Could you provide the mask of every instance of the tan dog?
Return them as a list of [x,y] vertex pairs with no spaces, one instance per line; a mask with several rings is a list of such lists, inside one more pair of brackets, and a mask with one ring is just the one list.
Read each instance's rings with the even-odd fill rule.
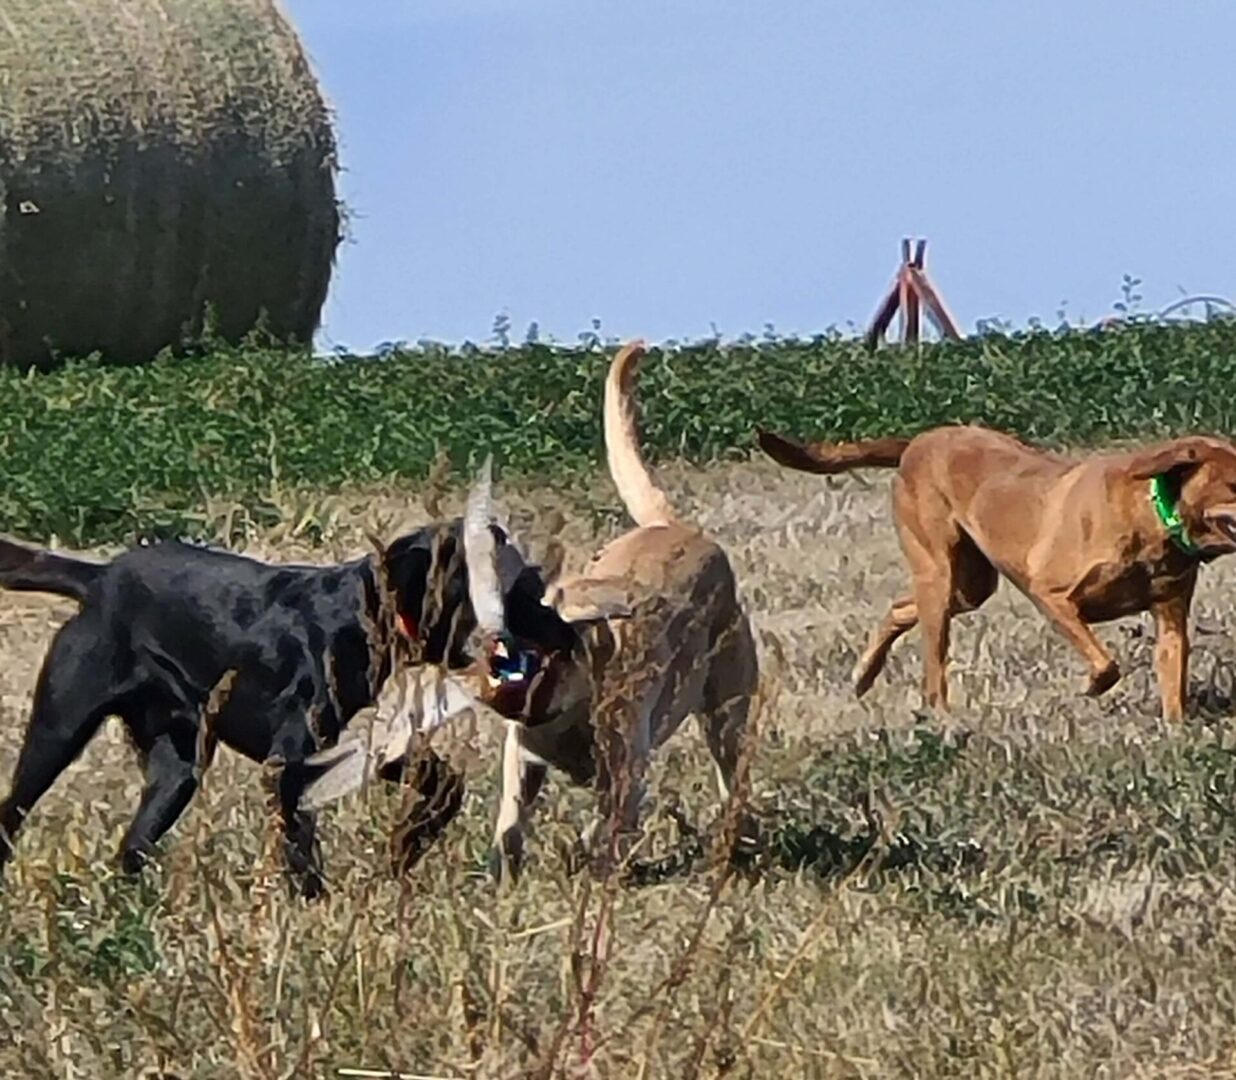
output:
[[602,820],[613,814],[627,832],[636,828],[649,755],[693,713],[701,719],[724,799],[733,788],[743,734],[758,676],[757,657],[748,621],[739,603],[732,569],[723,550],[697,528],[679,521],[641,459],[632,389],[644,348],[639,342],[623,348],[613,360],[605,387],[604,430],[610,473],[636,527],[605,546],[580,574],[562,579],[547,588],[544,603],[562,620],[547,640],[516,639],[503,624],[501,553],[488,526],[493,517],[486,477],[472,493],[463,530],[472,600],[491,655],[498,654],[479,697],[508,720],[504,753],[502,797],[494,841],[500,867],[519,867],[529,807],[544,782],[548,764],[563,770],[576,782],[596,785]]
[[931,707],[947,708],[946,657],[951,616],[978,608],[995,590],[1001,573],[1029,598],[1085,659],[1090,671],[1088,694],[1099,695],[1119,680],[1119,667],[1089,625],[1149,610],[1157,625],[1156,665],[1165,718],[1181,719],[1187,695],[1188,615],[1200,563],[1236,550],[1236,448],[1227,440],[1202,436],[1182,438],[1143,449],[1073,459],[1032,448],[1007,435],[975,426],[935,428],[912,439],[892,438],[841,444],[806,444],[766,432],[757,435],[762,449],[784,466],[816,473],[836,473],[867,466],[900,468],[892,488],[896,525],[912,578],[912,594],[897,601],[873,635],[853,674],[859,696],[870,688],[895,640],[918,623],[923,632],[925,702]]

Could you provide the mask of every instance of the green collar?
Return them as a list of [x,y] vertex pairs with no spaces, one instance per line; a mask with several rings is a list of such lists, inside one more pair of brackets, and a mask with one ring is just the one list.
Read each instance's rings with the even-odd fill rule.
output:
[[1158,517],[1171,539],[1182,552],[1192,555],[1197,554],[1199,550],[1188,534],[1186,526],[1179,513],[1176,496],[1166,476],[1158,475],[1150,481],[1150,499]]

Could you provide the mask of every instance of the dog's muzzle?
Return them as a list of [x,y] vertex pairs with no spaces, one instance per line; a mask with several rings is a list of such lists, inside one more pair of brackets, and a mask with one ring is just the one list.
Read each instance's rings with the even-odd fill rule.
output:
[[540,649],[520,646],[510,636],[504,636],[493,643],[488,657],[485,698],[488,706],[509,720],[524,717],[530,696],[540,677],[549,667],[551,657]]

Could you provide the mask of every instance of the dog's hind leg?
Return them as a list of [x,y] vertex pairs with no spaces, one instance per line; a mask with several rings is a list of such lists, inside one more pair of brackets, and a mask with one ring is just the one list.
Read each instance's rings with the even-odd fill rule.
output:
[[[924,703],[929,709],[948,710],[947,657],[952,602],[955,589],[954,572],[955,549],[962,535],[947,506],[930,479],[899,474],[893,481],[893,506],[898,535],[911,575],[913,604],[920,628],[922,642]],[[908,619],[908,608],[901,613]]]
[[709,671],[702,688],[702,706],[700,716],[707,744],[714,763],[720,797],[726,801],[734,794],[744,749],[744,740],[759,679],[758,665],[750,627],[744,616],[724,632],[729,637],[709,660]]
[[947,657],[949,644],[951,616],[949,601],[951,591],[947,579],[942,581],[938,571],[915,576],[915,597],[920,619],[924,665],[923,681],[924,704],[930,709],[948,711]]
[[597,740],[594,753],[597,766],[595,785],[597,800],[592,818],[581,836],[581,846],[599,866],[612,866],[624,862],[637,842],[637,828],[646,793],[646,774],[649,755],[652,748],[651,715],[655,700],[645,695],[628,702],[606,702],[602,709],[594,712]]
[[129,725],[143,758],[146,780],[138,810],[121,844],[121,865],[125,873],[136,873],[152,853],[157,842],[183,813],[198,787],[197,730],[193,721],[182,716],[161,725],[164,730],[153,731],[141,721]]
[[114,651],[91,620],[79,615],[64,625],[55,638],[39,676],[32,711],[7,799],[0,806],[0,868],[12,857],[14,839],[29,813],[64,769],[80,754],[110,711],[115,691]]
[[884,667],[893,644],[918,623],[918,609],[911,595],[895,601],[886,617],[871,635],[867,648],[853,670],[852,679],[856,696],[861,697],[867,693]]
[[[946,578],[951,591],[947,609],[947,618],[978,609],[997,590],[999,573],[964,532],[959,532],[948,550],[948,572],[942,575],[936,568],[940,560],[932,558],[923,559],[931,568],[927,575],[934,582],[937,577]],[[852,679],[857,697],[862,697],[871,687],[884,666],[893,643],[919,623],[919,607],[912,595],[896,599],[885,618],[872,634],[867,648],[853,670]]]
[[946,535],[940,537],[941,527],[934,522],[931,529],[924,530],[915,522],[908,527],[905,519],[899,519],[902,544],[912,574],[914,606],[921,632],[923,663],[923,697],[926,708],[946,711],[948,707],[947,658],[954,591],[952,549],[958,537],[955,528],[949,523]]
[[749,787],[745,771],[749,759],[747,741],[753,702],[759,683],[758,665],[749,625],[744,618],[731,631],[733,639],[711,659],[709,673],[703,688],[703,705],[700,715],[707,745],[714,764],[719,794],[725,806],[723,822],[734,831],[728,839],[736,846],[751,847],[758,843],[760,831],[758,823],[748,804]]
[[751,694],[742,690],[725,700],[708,705],[702,717],[706,741],[714,763],[718,792],[723,802],[734,796],[739,776],[744,737],[751,709]]
[[745,741],[752,709],[752,693],[743,688],[726,699],[708,703],[700,718],[709,750],[714,763],[717,786],[723,805],[721,818],[725,828],[734,830],[727,839],[735,848],[742,846],[750,847],[758,842],[760,830],[758,822],[749,805],[750,786],[746,781]]
[[[978,608],[997,589],[998,572],[950,513],[947,499],[929,479],[898,475],[892,489],[898,535],[912,576],[914,612],[917,616],[922,639],[924,704],[930,709],[948,711],[947,659],[951,617]],[[905,607],[900,614],[907,621],[911,612]]]

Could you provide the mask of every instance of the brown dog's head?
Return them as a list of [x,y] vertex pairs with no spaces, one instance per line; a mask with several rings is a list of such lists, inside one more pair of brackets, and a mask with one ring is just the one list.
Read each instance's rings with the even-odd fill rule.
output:
[[1203,556],[1212,557],[1236,551],[1236,446],[1226,439],[1207,436],[1192,436],[1179,439],[1142,451],[1135,456],[1131,470],[1134,480],[1149,482],[1156,477],[1164,477],[1176,501],[1176,508],[1187,530],[1189,538]]
[[[592,691],[587,666],[581,662],[585,649],[585,631],[609,620],[627,618],[630,612],[621,582],[581,577],[566,578],[547,587],[534,567],[519,567],[513,584],[507,583],[512,571],[504,566],[503,549],[496,544],[490,526],[494,519],[489,461],[468,498],[463,527],[469,594],[477,621],[477,657],[471,690],[481,702],[504,717],[533,725],[545,723],[575,709],[587,707]],[[512,593],[519,594],[518,602],[512,602]]]

